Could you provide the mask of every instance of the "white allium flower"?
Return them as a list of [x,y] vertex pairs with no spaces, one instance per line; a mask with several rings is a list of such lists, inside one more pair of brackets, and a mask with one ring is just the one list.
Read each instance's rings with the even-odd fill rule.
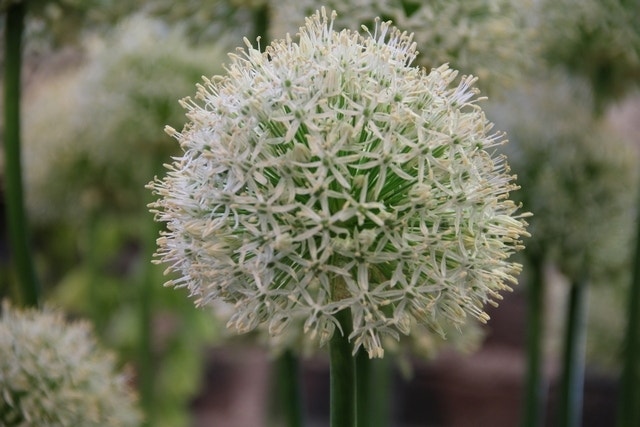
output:
[[280,335],[295,319],[304,318],[303,331],[324,344],[339,326],[334,315],[346,307],[352,312],[354,352],[363,345],[372,357],[383,355],[382,337],[409,334],[414,321],[441,332],[443,325],[462,324],[469,314],[485,321],[484,305],[499,299],[521,267],[507,259],[519,246],[526,229],[507,193],[515,188],[504,159],[491,153],[503,140],[476,104],[475,78],[465,76],[457,86],[450,86],[457,73],[444,65],[428,73],[410,65],[417,53],[411,36],[381,22],[372,34],[333,30],[334,15],[329,20],[324,10],[307,19],[296,44],[289,38],[272,43],[263,53],[250,45],[232,58],[226,76],[207,79],[199,86],[196,100],[183,100],[190,122],[182,132],[167,129],[179,142],[184,154],[171,164],[167,176],[149,185],[160,198],[151,205],[157,220],[166,222],[168,230],[159,239],[158,258],[181,276],[167,284],[188,288],[200,306],[220,299],[236,306],[228,326],[244,333],[266,323],[272,335]]
[[128,386],[126,376],[116,371],[114,355],[100,348],[89,324],[85,322],[67,323],[61,313],[47,309],[42,311],[32,309],[22,311],[14,309],[4,302],[0,318],[0,425],[9,427],[18,426],[60,427],[93,426],[109,426],[120,427],[141,425],[141,414],[136,407],[134,395]]

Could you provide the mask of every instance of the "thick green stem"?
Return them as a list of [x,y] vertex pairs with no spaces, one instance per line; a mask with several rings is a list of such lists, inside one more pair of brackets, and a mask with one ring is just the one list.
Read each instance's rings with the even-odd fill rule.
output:
[[287,427],[303,427],[303,409],[301,387],[300,388],[299,366],[297,358],[290,349],[281,354],[276,361],[277,371],[277,375],[279,403],[285,423]]
[[29,306],[38,306],[40,290],[31,255],[23,196],[20,131],[21,123],[20,112],[21,88],[22,38],[26,8],[24,0],[20,2],[9,2],[6,10],[5,39],[4,107],[5,111],[5,170],[8,226],[9,238],[13,263],[20,287],[22,303]]
[[627,320],[622,371],[620,381],[620,395],[617,422],[617,427],[637,427],[640,423],[640,299],[640,217],[637,226],[637,231],[634,268],[631,286],[629,291]]
[[524,407],[522,423],[522,427],[539,427],[544,418],[545,386],[543,370],[543,313],[544,291],[545,285],[542,259],[532,256],[531,267],[532,276],[527,288],[527,331],[526,368],[525,386]]
[[558,427],[579,427],[581,422],[584,383],[585,353],[587,300],[587,286],[584,280],[571,283],[565,329],[564,348],[562,363],[562,374],[560,388],[560,400],[558,408]]
[[379,359],[370,359],[366,351],[361,348],[356,357],[356,373],[357,389],[356,393],[357,403],[357,427],[386,427],[390,425],[390,401],[391,397],[390,392],[391,368],[389,358]]
[[330,342],[330,427],[356,427],[356,382],[355,359],[352,355],[352,346],[348,339],[352,329],[352,324],[350,309],[344,309],[337,313],[336,317],[342,329],[342,334],[337,329]]

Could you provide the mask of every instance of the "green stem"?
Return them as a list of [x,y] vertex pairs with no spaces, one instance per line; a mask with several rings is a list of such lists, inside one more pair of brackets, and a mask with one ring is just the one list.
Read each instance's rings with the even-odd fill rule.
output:
[[97,249],[99,244],[99,228],[100,224],[97,212],[91,212],[87,220],[86,231],[84,234],[83,250],[86,258],[86,263],[89,274],[88,292],[87,293],[89,298],[88,305],[90,316],[96,330],[101,337],[104,332],[106,322],[106,318],[103,311],[103,302],[101,298],[98,286],[99,280],[101,273],[101,261],[99,257],[99,250]]
[[634,268],[631,286],[629,291],[627,324],[625,334],[625,341],[622,371],[620,381],[620,394],[617,423],[618,427],[635,427],[640,425],[640,371],[639,367],[640,361],[640,219],[637,224],[637,231]]
[[370,359],[366,351],[361,349],[356,356],[356,379],[357,389],[356,393],[357,403],[357,427],[386,427],[390,425],[390,386],[391,372],[389,358],[379,359]]
[[40,289],[31,255],[23,196],[20,131],[21,121],[20,112],[21,86],[22,38],[26,8],[24,0],[17,2],[9,2],[6,11],[5,36],[5,74],[4,78],[5,140],[5,169],[8,227],[9,239],[11,246],[11,254],[16,273],[20,284],[22,302],[29,306],[37,306],[39,301]]
[[585,281],[572,282],[569,296],[564,343],[564,352],[562,362],[562,374],[560,388],[560,399],[558,415],[558,427],[579,427],[581,422],[584,380],[585,352],[585,346],[587,302],[587,286]]
[[268,37],[269,19],[269,9],[268,2],[264,2],[262,6],[257,7],[254,13],[254,27],[255,35],[254,39],[260,38],[260,43],[262,52],[269,43]]
[[152,301],[153,293],[152,288],[153,284],[149,276],[150,266],[145,266],[140,287],[140,333],[138,373],[139,375],[139,387],[141,399],[141,403],[146,415],[146,420],[145,425],[149,426],[153,425],[154,387],[153,373],[154,371],[153,365],[152,336]]
[[330,342],[330,427],[355,427],[356,417],[356,382],[355,359],[352,355],[352,347],[348,339],[352,329],[352,324],[350,309],[344,309],[337,313],[336,317],[342,329],[342,334],[337,329]]
[[531,263],[532,276],[527,288],[528,293],[527,306],[527,360],[525,384],[525,397],[522,427],[540,427],[543,417],[545,396],[545,387],[543,373],[543,352],[542,345],[543,325],[544,277],[543,270],[544,264],[540,258],[532,256]]
[[277,366],[277,370],[278,392],[280,404],[285,421],[287,427],[303,427],[303,414],[302,395],[300,387],[299,374],[299,366],[297,358],[292,351],[288,350],[279,356],[276,362]]
[[[156,240],[160,230],[158,223],[154,221],[152,217],[148,217],[140,237],[143,247],[142,271],[140,281],[139,295],[140,335],[138,361],[139,389],[142,407],[146,414],[145,426],[155,426],[154,420],[155,408],[154,377],[155,371],[152,338],[152,327],[153,317],[155,277],[151,261],[156,248]],[[148,176],[153,177],[156,171],[162,168],[161,162],[152,161]],[[145,202],[150,203],[153,198],[152,194],[148,193]]]

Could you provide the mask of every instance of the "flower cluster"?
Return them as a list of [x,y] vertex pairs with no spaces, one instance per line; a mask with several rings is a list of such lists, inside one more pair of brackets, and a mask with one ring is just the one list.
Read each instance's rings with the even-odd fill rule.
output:
[[510,92],[507,101],[487,107],[492,117],[508,130],[511,142],[506,150],[512,167],[523,187],[516,195],[527,209],[535,213],[529,226],[533,237],[527,241],[527,253],[546,257],[557,265],[563,273],[573,280],[578,280],[586,274],[595,282],[611,282],[614,274],[627,269],[634,227],[637,179],[637,157],[630,145],[593,118],[591,110],[591,96],[585,86],[563,74],[551,74],[542,82],[533,83]]
[[126,377],[116,371],[114,356],[100,348],[88,323],[79,322],[67,323],[60,312],[31,310],[19,311],[3,302],[0,320],[0,424],[4,426],[112,426],[116,427],[137,426],[141,424],[141,414],[136,408],[134,395],[128,387]]
[[325,343],[339,327],[334,315],[345,308],[352,312],[354,352],[363,346],[373,358],[383,356],[382,337],[409,334],[414,321],[441,332],[444,325],[463,324],[469,314],[485,321],[484,305],[498,300],[521,267],[507,258],[520,247],[520,237],[526,234],[525,224],[507,193],[515,188],[504,158],[491,154],[504,140],[476,104],[475,78],[465,77],[452,87],[457,73],[444,65],[428,73],[410,65],[417,53],[411,36],[385,23],[378,23],[373,34],[333,30],[334,17],[322,10],[307,20],[296,44],[289,38],[272,43],[263,53],[249,45],[231,58],[227,76],[206,79],[198,88],[197,99],[183,99],[190,122],[181,133],[168,127],[167,131],[179,141],[184,154],[172,163],[166,176],[149,184],[159,199],[150,205],[158,221],[166,222],[167,229],[158,240],[158,260],[180,275],[168,285],[188,288],[199,306],[222,300],[235,306],[228,326],[245,333],[265,323],[274,337],[302,319],[303,331]]
[[170,139],[156,130],[166,123],[180,123],[184,112],[174,100],[191,92],[193,81],[201,76],[204,70],[222,70],[225,48],[218,45],[194,48],[182,30],[170,30],[160,21],[141,15],[136,15],[122,21],[105,39],[89,44],[86,61],[57,75],[50,70],[43,82],[33,86],[25,100],[24,115],[24,145],[26,200],[32,218],[40,222],[58,221],[71,218],[76,222],[94,214],[97,210],[126,211],[137,210],[144,186],[153,172],[161,167],[162,160],[176,151]]
[[543,0],[538,3],[536,12],[538,16],[540,40],[543,53],[552,64],[561,66],[570,72],[588,80],[594,92],[597,111],[601,112],[606,105],[621,98],[639,85],[640,77],[640,26],[638,22],[640,15],[640,3],[632,1],[604,0]]

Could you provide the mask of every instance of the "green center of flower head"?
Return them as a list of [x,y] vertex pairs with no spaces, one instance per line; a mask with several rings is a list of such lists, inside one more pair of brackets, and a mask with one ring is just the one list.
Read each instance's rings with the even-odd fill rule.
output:
[[348,307],[352,312],[354,351],[363,345],[371,356],[382,356],[382,335],[409,334],[412,322],[426,323],[439,332],[442,322],[462,323],[468,313],[484,321],[483,305],[499,298],[498,291],[507,289],[520,267],[506,260],[520,246],[519,237],[526,234],[524,222],[514,215],[518,207],[506,198],[514,186],[503,159],[487,151],[504,141],[474,102],[473,78],[467,76],[451,88],[457,73],[446,66],[428,72],[410,65],[417,53],[411,36],[381,22],[372,34],[333,30],[333,20],[323,10],[307,20],[296,44],[289,38],[268,45],[264,54],[251,46],[232,57],[226,76],[208,80],[198,87],[197,101],[183,99],[190,121],[183,131],[167,130],[180,141],[184,154],[171,165],[167,176],[151,185],[160,198],[152,207],[159,221],[166,221],[168,230],[159,240],[159,258],[182,276],[169,284],[188,287],[201,306],[219,299],[236,305],[229,325],[244,333],[265,322],[274,336],[301,319],[304,330],[324,342],[334,334],[337,312]]

